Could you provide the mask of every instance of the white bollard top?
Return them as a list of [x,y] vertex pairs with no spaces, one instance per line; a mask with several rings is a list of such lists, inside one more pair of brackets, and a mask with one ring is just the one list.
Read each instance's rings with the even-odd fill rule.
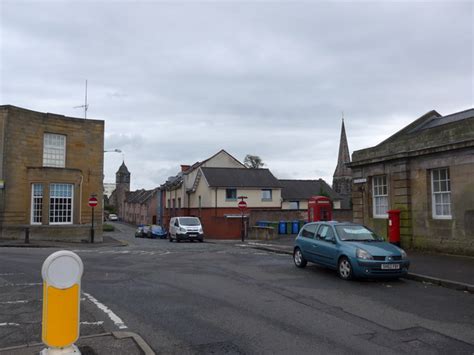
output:
[[57,251],[49,256],[44,262],[42,268],[42,274],[43,280],[53,287],[61,289],[66,289],[71,287],[78,282],[79,285],[83,271],[83,265],[82,261],[78,255],[70,251]]

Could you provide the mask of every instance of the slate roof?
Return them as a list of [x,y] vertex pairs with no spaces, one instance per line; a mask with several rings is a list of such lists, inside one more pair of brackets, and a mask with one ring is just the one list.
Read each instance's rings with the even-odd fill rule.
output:
[[269,169],[234,168],[226,168],[202,167],[201,169],[210,187],[223,187],[240,188],[244,187],[253,188],[281,188],[281,185],[278,180],[272,174]]
[[117,173],[126,174],[130,174],[130,173],[124,162],[122,162],[122,163],[117,172]]
[[157,190],[158,189],[148,190],[140,189],[142,190],[131,191],[133,192],[128,192],[127,195],[125,202],[128,203],[138,203],[142,204],[147,202],[148,200],[154,196]]
[[334,200],[341,199],[341,196],[336,192],[323,180],[319,179],[320,180],[278,180],[282,186],[282,200],[308,200],[310,197],[319,195],[323,192],[327,194],[330,198]]

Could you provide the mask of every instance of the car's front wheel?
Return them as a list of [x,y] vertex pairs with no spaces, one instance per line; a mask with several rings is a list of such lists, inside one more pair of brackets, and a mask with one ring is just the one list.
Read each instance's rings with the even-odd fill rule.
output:
[[170,233],[168,236],[169,242],[173,242],[173,239]]
[[338,267],[338,274],[341,279],[345,280],[349,280],[353,278],[353,273],[352,266],[348,258],[347,257],[343,257],[339,260]]
[[295,248],[293,255],[294,262],[296,266],[300,268],[304,268],[307,264],[307,260],[304,257],[300,248]]

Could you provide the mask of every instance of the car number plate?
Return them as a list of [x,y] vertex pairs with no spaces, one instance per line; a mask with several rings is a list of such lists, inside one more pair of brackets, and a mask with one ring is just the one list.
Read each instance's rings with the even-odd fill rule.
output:
[[189,234],[190,237],[195,237],[198,235],[196,234]]
[[396,270],[400,269],[400,264],[382,264],[381,267],[381,269],[386,270]]

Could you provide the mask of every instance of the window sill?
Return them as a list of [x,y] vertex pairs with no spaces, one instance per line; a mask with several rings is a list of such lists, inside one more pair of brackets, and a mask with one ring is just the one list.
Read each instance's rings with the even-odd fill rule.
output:
[[432,216],[432,219],[435,220],[451,220],[453,219],[452,216]]
[[270,199],[261,199],[262,202],[271,202],[274,200]]
[[388,215],[375,215],[374,214],[373,219],[388,219]]

